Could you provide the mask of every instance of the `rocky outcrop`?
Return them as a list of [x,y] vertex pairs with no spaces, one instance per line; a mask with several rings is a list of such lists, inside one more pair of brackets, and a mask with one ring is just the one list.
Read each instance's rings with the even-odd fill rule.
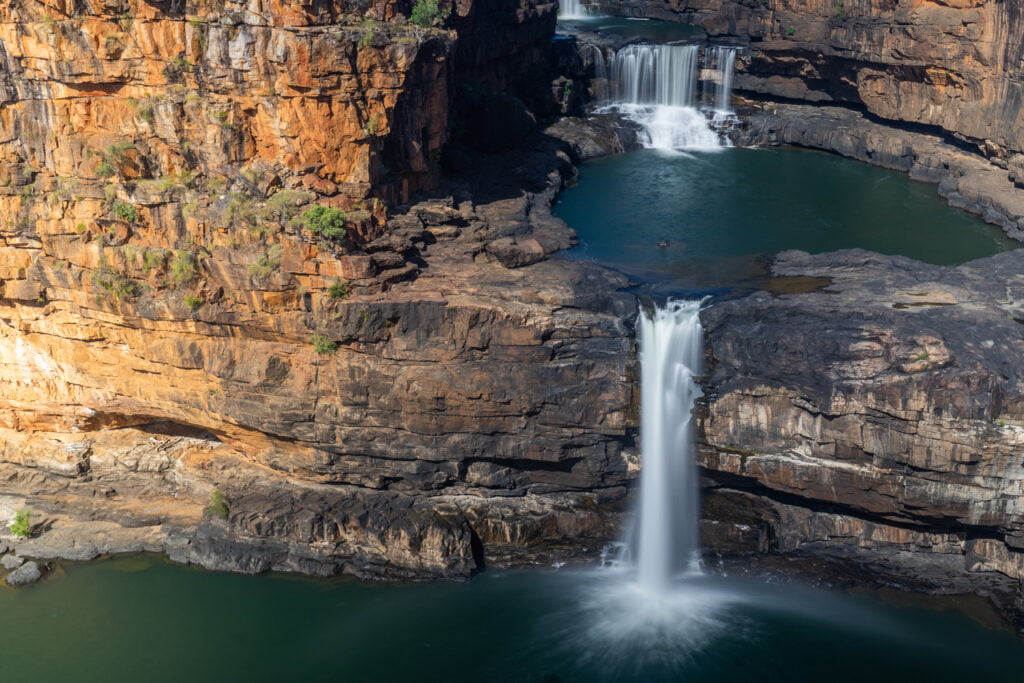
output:
[[1024,118],[1020,113],[1024,90],[1024,13],[1018,3],[980,0],[935,1],[903,0],[865,2],[850,0],[676,0],[667,1],[627,0],[598,4],[606,11],[701,24],[712,39],[749,45],[749,58],[739,60],[736,88],[773,97],[857,105],[882,118],[936,127],[974,143],[992,157],[1007,157],[1024,149]]
[[826,278],[822,291],[785,295],[759,294],[713,305],[705,314],[710,361],[701,420],[700,464],[712,488],[708,506],[710,539],[719,546],[810,556],[840,557],[904,584],[949,592],[972,590],[991,595],[1019,620],[1024,607],[1020,592],[1024,564],[1021,447],[1024,436],[1024,377],[1021,370],[1024,253],[1018,250],[953,268],[926,265],[904,258],[855,250],[817,256],[787,251],[772,266],[774,275]]
[[[630,472],[631,343],[624,321],[632,317],[632,298],[614,294],[622,279],[584,264],[548,261],[509,270],[494,255],[498,243],[547,254],[571,243],[572,233],[546,211],[556,184],[571,167],[563,144],[541,135],[525,152],[492,160],[499,183],[484,179],[482,167],[449,189],[464,199],[421,203],[389,221],[390,232],[357,252],[333,253],[282,235],[279,262],[265,278],[218,250],[194,263],[195,277],[173,284],[173,264],[158,265],[146,288],[119,297],[80,272],[89,259],[123,267],[125,247],[79,241],[52,255],[44,247],[23,272],[43,293],[42,299],[6,299],[0,390],[4,411],[0,473],[9,504],[6,519],[25,506],[45,516],[47,532],[13,545],[27,556],[86,558],[113,551],[157,550],[184,561],[247,572],[275,568],[325,574],[343,570],[365,576],[463,576],[491,559],[525,558],[550,545],[555,558],[605,537],[609,523],[598,508],[623,497]],[[226,520],[204,510],[215,489],[227,499]],[[311,271],[326,264],[336,275],[330,280]],[[183,298],[203,296],[194,308]],[[535,176],[550,167],[551,180]]]
[[[115,0],[101,3],[14,1],[0,10],[4,105],[0,200],[0,536],[22,556],[84,559],[108,552],[161,551],[178,560],[240,571],[285,570],[398,577],[465,576],[487,563],[571,554],[603,535],[632,475],[632,298],[615,293],[623,279],[582,264],[541,260],[574,242],[573,233],[547,211],[554,193],[572,171],[570,147],[527,126],[517,152],[471,160],[472,172],[440,182],[440,150],[449,136],[456,78],[473,79],[473,92],[508,88],[543,55],[556,6],[532,2],[443,5],[435,28],[408,23],[409,3],[372,3],[356,17],[336,3],[227,2],[197,9],[186,3]],[[33,512],[34,536],[23,541],[6,534],[6,521],[25,507]]]

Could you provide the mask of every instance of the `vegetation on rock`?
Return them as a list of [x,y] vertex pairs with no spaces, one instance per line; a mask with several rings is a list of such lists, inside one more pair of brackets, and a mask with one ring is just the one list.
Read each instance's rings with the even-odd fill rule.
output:
[[214,489],[210,496],[210,503],[204,511],[208,515],[218,517],[227,521],[229,514],[229,507],[223,494],[220,490]]
[[346,234],[345,224],[346,218],[345,212],[339,209],[318,205],[309,209],[302,214],[302,219],[305,226],[312,233],[332,242],[338,242],[345,238]]
[[31,528],[30,519],[31,511],[27,508],[16,512],[14,518],[8,526],[9,531],[17,537],[22,538],[28,538],[31,534]]

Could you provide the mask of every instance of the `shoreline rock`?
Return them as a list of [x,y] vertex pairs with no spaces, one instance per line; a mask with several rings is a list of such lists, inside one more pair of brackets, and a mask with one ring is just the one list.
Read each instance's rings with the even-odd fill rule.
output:
[[11,571],[5,578],[5,583],[9,586],[16,587],[28,585],[39,581],[42,577],[42,573],[38,565],[33,561],[27,561]]

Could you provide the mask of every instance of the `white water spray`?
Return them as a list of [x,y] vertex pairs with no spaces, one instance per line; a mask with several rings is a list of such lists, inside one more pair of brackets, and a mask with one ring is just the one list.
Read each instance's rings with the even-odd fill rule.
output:
[[703,350],[703,330],[699,321],[700,301],[675,301],[640,318],[641,406],[641,443],[643,459],[641,473],[639,517],[636,539],[636,568],[638,585],[652,593],[668,593],[674,576],[681,571],[699,571],[698,512],[698,489],[695,463],[692,408],[701,391],[694,378],[701,373]]
[[589,16],[589,10],[581,0],[559,0],[559,11],[558,16],[562,19],[581,19]]
[[698,45],[654,45],[640,44],[626,46],[614,54],[607,62],[607,72],[611,80],[612,109],[619,111],[642,127],[641,143],[647,148],[665,150],[716,150],[728,145],[728,141],[710,126],[706,117],[697,107],[703,101],[711,101],[717,109],[728,111],[736,49],[726,47],[710,47],[702,51]]

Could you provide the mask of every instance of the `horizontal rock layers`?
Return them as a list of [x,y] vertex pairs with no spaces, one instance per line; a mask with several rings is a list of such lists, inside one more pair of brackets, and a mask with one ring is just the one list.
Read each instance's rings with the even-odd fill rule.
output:
[[[633,475],[632,299],[615,293],[622,279],[584,265],[541,260],[573,242],[573,234],[547,211],[553,193],[572,169],[565,145],[543,135],[436,190],[435,199],[398,206],[416,191],[439,186],[439,153],[450,133],[456,72],[479,88],[502,88],[539,64],[554,18],[553,3],[443,4],[435,27],[410,25],[408,4],[374,3],[354,14],[340,3],[107,1],[100,3],[22,1],[0,8],[3,110],[0,168],[0,522],[25,506],[33,512],[34,538],[9,542],[25,556],[86,558],[110,551],[153,550],[207,566],[247,571],[277,569],[370,576],[465,576],[483,564],[571,553],[607,535],[608,511]],[[325,206],[344,232],[318,233],[304,213]]]
[[1024,374],[1019,358],[1023,346],[1024,254],[1018,250],[950,269],[857,250],[817,256],[785,251],[772,267],[774,275],[826,278],[827,285],[813,293],[777,295],[762,293],[712,306],[705,314],[710,362],[701,426],[700,463],[712,483],[708,514],[732,520],[734,537],[711,526],[708,533],[726,546],[738,541],[749,550],[843,557],[870,565],[872,572],[941,592],[972,589],[994,595],[1009,613],[1021,614],[1020,580],[1024,577],[1024,511],[1020,507],[1024,469]]

